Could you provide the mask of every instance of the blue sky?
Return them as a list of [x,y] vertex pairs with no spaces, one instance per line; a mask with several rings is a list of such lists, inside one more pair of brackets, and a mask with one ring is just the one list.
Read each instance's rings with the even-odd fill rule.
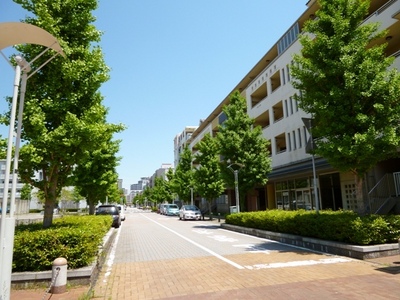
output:
[[[128,129],[114,137],[122,140],[119,154],[122,158],[118,168],[119,178],[123,179],[123,187],[129,189],[131,183],[136,183],[142,177],[150,176],[164,163],[173,163],[173,138],[187,126],[197,126],[200,119],[205,119],[220,103],[305,10],[307,0],[281,0],[277,1],[255,0],[147,0],[143,1],[131,0],[108,1],[100,0],[98,9],[92,13],[98,18],[95,24],[98,29],[104,32],[100,45],[103,49],[105,61],[111,69],[111,79],[100,88],[105,99],[103,104],[109,108],[108,123],[124,123]],[[5,110],[4,97],[11,95],[14,77],[12,68],[0,56],[0,112]],[[27,13],[11,0],[3,0],[0,12],[0,22],[21,21]],[[2,52],[8,55],[15,52],[11,47]],[[5,127],[3,135],[9,131]]]

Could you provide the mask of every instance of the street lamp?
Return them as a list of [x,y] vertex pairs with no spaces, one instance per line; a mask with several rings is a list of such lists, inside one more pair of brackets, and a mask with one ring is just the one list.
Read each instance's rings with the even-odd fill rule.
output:
[[[238,176],[239,170],[245,165],[238,163],[232,163],[228,165],[227,169],[228,168],[234,173],[235,187],[235,191],[237,208],[237,212],[240,213],[240,205],[238,181]],[[231,167],[233,166],[238,166],[235,168]],[[229,161],[227,162],[229,163]]]
[[[37,59],[50,49],[56,50],[55,54],[28,76],[27,73],[31,71],[30,64],[22,56],[15,56],[15,63],[16,61],[12,103],[11,106],[6,162],[5,177],[4,181],[0,230],[0,299],[6,300],[10,298],[12,263],[13,249],[14,245],[15,223],[14,210],[15,212],[15,198],[16,190],[20,140],[22,121],[23,105],[27,79],[38,71],[58,54],[65,56],[57,40],[48,32],[36,26],[29,24],[14,22],[8,23],[0,23],[0,53],[14,69],[14,67],[8,60],[1,51],[4,48],[18,44],[35,44],[44,46],[47,48],[33,59],[31,63]],[[10,198],[10,209],[9,216],[7,216],[7,205],[11,167],[11,159],[13,144],[15,119],[19,86],[21,80],[21,91],[19,108],[17,133],[15,143],[15,152],[14,159],[12,188]],[[22,73],[22,82],[21,79],[21,71]]]

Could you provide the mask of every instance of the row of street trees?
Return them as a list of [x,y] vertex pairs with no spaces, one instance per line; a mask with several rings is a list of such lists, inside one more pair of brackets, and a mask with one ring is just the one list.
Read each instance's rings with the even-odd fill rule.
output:
[[[119,201],[121,195],[117,189],[117,178],[116,167],[121,159],[117,156],[120,140],[113,140],[113,135],[124,130],[124,125],[107,123],[106,119],[108,110],[102,103],[103,99],[99,89],[109,78],[109,69],[105,63],[99,43],[102,34],[93,24],[95,18],[91,13],[98,7],[98,0],[73,0],[69,1],[57,0],[14,0],[31,14],[23,21],[39,27],[56,37],[66,55],[65,59],[59,56],[55,58],[44,68],[28,80],[24,111],[22,135],[23,145],[20,152],[19,175],[24,182],[38,189],[44,200],[44,211],[43,228],[51,227],[53,216],[53,210],[63,187],[74,186],[89,204],[90,212],[94,213],[94,205],[99,201],[104,201],[107,194],[111,201]],[[43,50],[40,46],[30,44],[16,46],[17,50],[30,62]],[[33,71],[54,54],[49,51],[32,64]],[[7,114],[0,119],[6,124],[8,119]],[[34,175],[40,172],[43,176],[38,179]]]
[[168,181],[157,177],[153,187],[145,190],[143,194],[139,197],[140,201],[148,200],[157,203],[173,200],[177,196],[186,203],[190,202],[193,191],[207,201],[211,212],[211,201],[222,195],[226,187],[234,187],[234,177],[227,165],[234,163],[241,165],[238,185],[240,202],[241,207],[245,207],[247,191],[257,186],[264,186],[267,181],[267,176],[271,169],[271,162],[268,148],[269,143],[262,135],[261,127],[254,125],[254,120],[248,116],[246,101],[238,91],[231,95],[229,104],[222,109],[227,118],[225,122],[219,126],[217,135],[213,137],[208,133],[196,146],[197,153],[193,153],[187,146],[180,155],[180,160],[175,172],[169,171],[167,175]]

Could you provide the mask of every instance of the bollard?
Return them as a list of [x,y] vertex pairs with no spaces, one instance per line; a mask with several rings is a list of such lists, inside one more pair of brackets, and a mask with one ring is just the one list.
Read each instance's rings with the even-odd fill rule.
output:
[[67,261],[66,259],[61,257],[62,258],[58,258],[53,261],[52,274],[52,285],[51,290],[52,294],[60,294],[66,292],[67,274]]
[[218,213],[218,222],[220,222],[220,213]]

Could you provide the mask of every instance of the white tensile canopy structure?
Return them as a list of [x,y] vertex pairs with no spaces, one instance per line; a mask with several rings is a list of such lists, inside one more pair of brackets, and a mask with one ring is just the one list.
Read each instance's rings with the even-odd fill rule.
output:
[[17,22],[8,22],[4,23],[0,23],[0,50],[12,46],[20,44],[34,44],[41,45],[54,50],[61,55],[65,57],[64,53],[56,38],[46,31],[36,26],[29,24]]

